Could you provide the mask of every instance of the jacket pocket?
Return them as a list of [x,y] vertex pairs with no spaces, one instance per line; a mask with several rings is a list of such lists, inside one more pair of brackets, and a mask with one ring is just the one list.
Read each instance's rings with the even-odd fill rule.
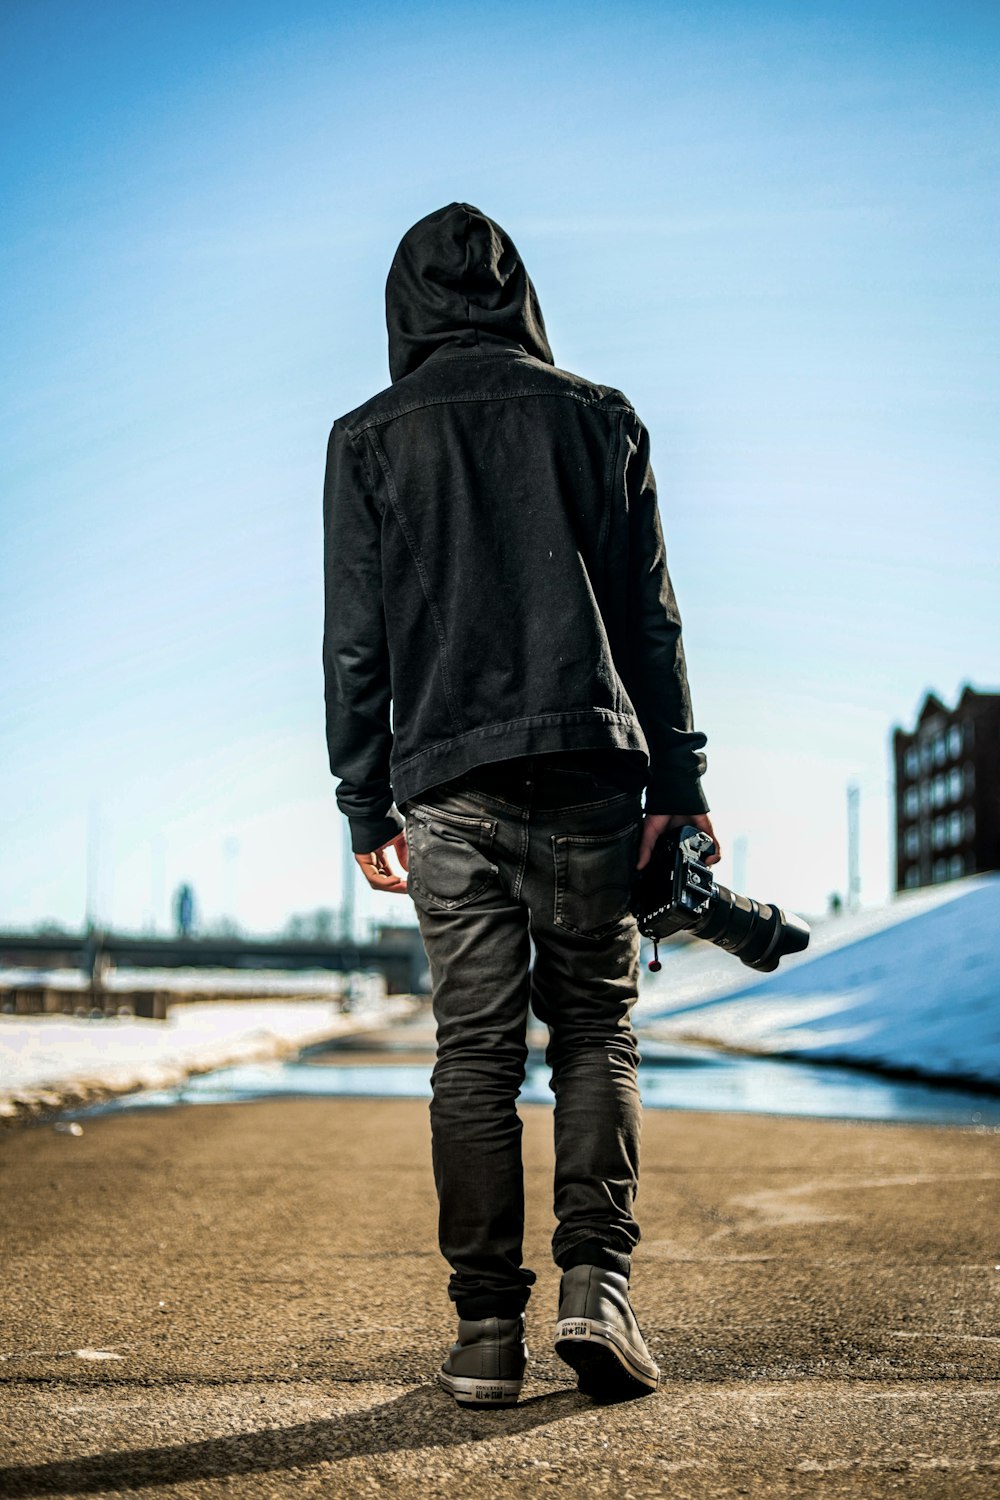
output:
[[643,819],[640,815],[624,826],[609,832],[589,834],[556,834],[551,836],[554,864],[554,925],[580,935],[600,938],[616,927],[629,910]]
[[411,803],[406,806],[405,829],[409,856],[408,885],[414,900],[419,896],[423,904],[442,909],[452,909],[464,906],[487,889],[495,880],[499,872],[498,866],[489,858],[497,828],[497,821],[484,816],[475,816],[444,811],[431,805]]

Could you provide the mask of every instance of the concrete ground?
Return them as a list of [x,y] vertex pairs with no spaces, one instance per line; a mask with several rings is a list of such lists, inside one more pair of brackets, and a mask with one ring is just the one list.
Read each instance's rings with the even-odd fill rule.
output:
[[87,1122],[80,1138],[40,1125],[7,1132],[0,1143],[3,1325],[0,1335],[0,1495],[297,1496],[505,1497],[510,1496],[835,1496],[996,1497],[1000,1491],[1000,1135],[990,1130],[687,1112],[646,1112],[633,1302],[663,1378],[658,1393],[626,1404],[598,1406],[576,1391],[572,1372],[550,1353],[558,1273],[550,1264],[551,1113],[541,1106],[524,1108],[529,1224],[525,1261],[540,1273],[529,1310],[530,1376],[517,1409],[480,1413],[459,1409],[431,1378],[455,1332],[438,1249],[425,1101],[292,1100],[119,1115]]

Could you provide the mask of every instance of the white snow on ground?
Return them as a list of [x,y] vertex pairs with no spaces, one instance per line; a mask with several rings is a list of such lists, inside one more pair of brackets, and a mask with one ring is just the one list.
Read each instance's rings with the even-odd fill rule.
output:
[[[385,990],[384,977],[377,971],[361,971],[348,977],[336,971],[320,969],[300,970],[244,970],[188,966],[169,968],[121,966],[110,969],[103,978],[104,987],[109,991],[162,990],[177,994],[212,994],[285,997],[305,995],[338,996],[348,987]],[[43,969],[23,967],[5,967],[0,972],[0,992],[18,985],[43,984],[50,989],[71,992],[86,989],[89,980],[77,969]]]
[[813,1061],[840,1061],[913,1070],[927,1076],[969,1078],[1000,1085],[1000,875],[983,875],[899,897],[884,907],[818,923],[807,952],[783,960],[775,974],[759,976],[714,946],[700,942],[659,950],[665,965],[657,979],[645,972],[640,1020],[644,1034],[663,1040],[695,1039],[767,1053],[791,1053]]
[[377,1027],[410,1014],[417,1002],[410,996],[391,996],[342,1013],[338,1002],[319,1000],[279,1001],[191,1001],[171,1007],[164,1022],[120,1016],[94,1020],[74,1017],[0,1015],[0,1122],[74,1102],[142,1089],[172,1087],[190,1075],[232,1065],[281,1057],[334,1037]]

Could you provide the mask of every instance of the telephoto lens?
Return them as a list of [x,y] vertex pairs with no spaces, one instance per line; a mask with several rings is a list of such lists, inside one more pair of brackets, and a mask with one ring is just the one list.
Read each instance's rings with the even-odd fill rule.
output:
[[810,929],[802,919],[779,908],[733,892],[714,882],[714,894],[704,914],[689,925],[688,929],[695,935],[711,942],[740,958],[745,965],[769,973],[777,968],[781,957],[804,950],[809,943]]
[[806,950],[810,939],[809,925],[796,914],[733,892],[716,882],[704,861],[715,849],[711,838],[690,824],[663,834],[655,843],[650,859],[634,883],[631,906],[641,932],[654,940],[654,959],[649,966],[658,970],[657,941],[683,929],[726,950],[756,971],[771,972],[777,968],[782,957]]

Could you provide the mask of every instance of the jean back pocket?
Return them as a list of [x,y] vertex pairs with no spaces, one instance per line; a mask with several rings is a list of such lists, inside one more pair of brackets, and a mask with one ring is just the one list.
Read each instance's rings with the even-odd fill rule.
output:
[[605,832],[552,834],[551,838],[554,864],[554,924],[579,935],[599,937],[611,931],[629,911],[642,823],[641,815],[624,826]]
[[415,901],[418,895],[424,904],[446,909],[461,908],[486,890],[496,879],[500,869],[489,857],[497,827],[497,821],[486,816],[457,813],[430,805],[410,802],[407,807],[405,828],[409,855],[408,886]]

